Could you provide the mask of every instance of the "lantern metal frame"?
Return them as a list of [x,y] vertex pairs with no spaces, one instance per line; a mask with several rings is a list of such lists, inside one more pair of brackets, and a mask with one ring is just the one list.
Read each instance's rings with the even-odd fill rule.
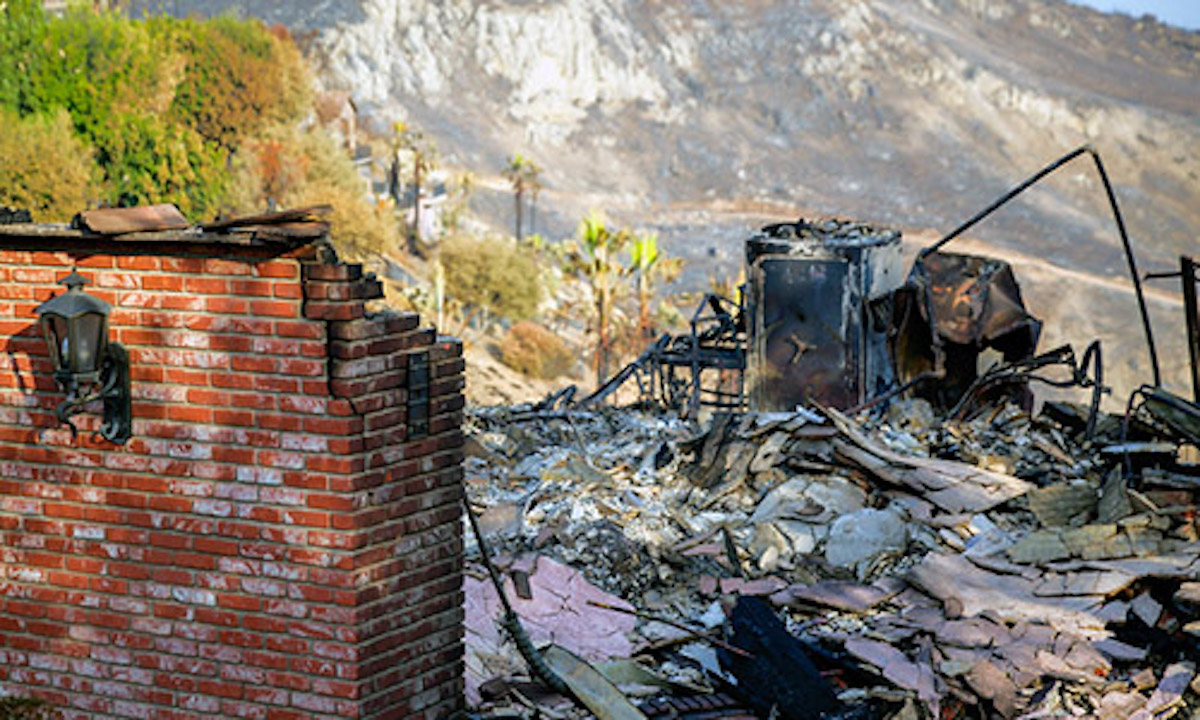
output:
[[74,438],[79,430],[70,418],[85,411],[88,405],[97,401],[103,402],[103,421],[98,432],[104,439],[117,444],[124,444],[132,434],[131,393],[128,352],[119,344],[108,341],[108,315],[111,308],[106,302],[82,291],[88,280],[74,271],[60,281],[68,290],[42,303],[36,310],[54,368],[55,379],[66,394],[66,399],[56,407],[56,417],[70,428]]

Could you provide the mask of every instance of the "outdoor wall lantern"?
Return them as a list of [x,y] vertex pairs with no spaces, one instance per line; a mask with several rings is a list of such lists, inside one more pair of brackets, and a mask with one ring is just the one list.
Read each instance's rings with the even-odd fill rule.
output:
[[58,405],[56,413],[60,422],[69,425],[74,437],[78,430],[69,418],[84,411],[87,404],[97,400],[103,400],[103,421],[99,433],[106,440],[120,444],[126,443],[131,434],[132,420],[128,354],[120,344],[108,342],[107,323],[110,306],[105,302],[84,292],[82,288],[89,280],[74,271],[59,282],[67,287],[67,291],[48,300],[37,308],[40,324],[55,370],[55,378],[66,393],[66,399]]

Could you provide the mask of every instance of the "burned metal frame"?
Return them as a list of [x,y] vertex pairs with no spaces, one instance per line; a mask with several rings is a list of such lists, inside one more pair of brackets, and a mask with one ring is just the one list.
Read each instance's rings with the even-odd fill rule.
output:
[[1133,459],[1128,444],[1131,427],[1135,419],[1162,435],[1177,438],[1177,444],[1189,443],[1200,446],[1200,407],[1155,385],[1144,385],[1131,393],[1121,425],[1120,442],[1124,478],[1129,483],[1134,477]]
[[[1117,231],[1123,247],[1140,314],[1153,375],[1153,387],[1161,386],[1161,373],[1154,336],[1136,260],[1114,189],[1098,152],[1089,145],[1083,145],[1050,163],[919,253],[914,263],[914,274],[922,273],[929,258],[934,257],[949,243],[1040,181],[1077,158],[1086,155],[1090,156],[1103,185]],[[1102,366],[1098,342],[1092,342],[1079,365],[1074,365],[1074,355],[1061,355],[1063,347],[1034,358],[1021,360],[993,370],[976,380],[951,411],[950,418],[962,413],[965,406],[977,401],[985,386],[1027,380],[1034,380],[1062,387],[1069,386],[1093,387],[1093,395],[1087,428],[1089,437],[1094,429],[1100,396],[1106,391],[1102,383]],[[934,380],[945,378],[945,358],[935,331],[931,338],[934,355],[934,368],[914,375],[899,386],[861,405],[856,410],[873,406]],[[1195,302],[1195,283],[1185,283],[1185,303],[1187,307],[1189,348],[1192,352],[1193,385],[1196,398],[1200,402],[1200,321]],[[1046,364],[1065,364],[1072,369],[1072,381],[1052,381],[1032,373]],[[931,287],[926,284],[921,301],[927,317],[934,318],[934,300]],[[1090,360],[1094,361],[1094,377],[1089,380],[1085,374]],[[1194,263],[1189,276],[1187,266],[1180,272],[1186,277],[1196,278]],[[1130,397],[1130,410],[1135,401]]]
[[1197,264],[1191,256],[1181,256],[1181,274],[1187,337],[1191,370],[1194,401],[1200,405],[1200,305],[1197,298],[1197,284],[1200,280],[1197,274]]
[[[1189,355],[1193,400],[1189,401],[1166,390],[1157,383],[1140,387],[1130,395],[1121,427],[1122,446],[1128,440],[1131,424],[1135,418],[1146,422],[1157,430],[1190,443],[1200,445],[1200,302],[1197,297],[1198,267],[1194,258],[1184,255],[1180,259],[1180,271],[1161,273],[1148,273],[1144,279],[1180,278]],[[1128,480],[1134,475],[1131,455],[1127,450],[1123,455],[1125,476]]]
[[1170,278],[1180,278],[1186,327],[1186,338],[1189,354],[1193,400],[1200,405],[1200,303],[1197,296],[1197,285],[1200,281],[1199,266],[1194,258],[1183,254],[1180,258],[1180,270],[1175,272],[1149,273],[1145,276],[1146,280]]
[[[992,389],[1003,385],[1033,381],[1060,388],[1073,387],[1092,388],[1092,396],[1084,437],[1091,438],[1095,429],[1101,397],[1108,390],[1103,384],[1103,371],[1101,346],[1098,340],[1092,342],[1086,349],[1082,358],[1077,362],[1073,349],[1068,345],[1064,345],[1030,359],[994,366],[976,380],[946,416],[951,419],[962,419],[972,407]],[[1068,368],[1071,374],[1070,379],[1058,380],[1035,373],[1054,366],[1062,366]]]
[[[584,407],[601,402],[632,378],[637,383],[641,400],[657,402],[667,407],[684,410],[692,416],[703,406],[731,412],[745,410],[744,372],[746,363],[744,309],[741,303],[714,293],[707,293],[694,311],[689,323],[690,333],[676,336],[663,334],[635,360],[613,376],[589,396],[579,401],[578,406]],[[706,385],[706,375],[717,372],[716,382]]]
[[[1116,229],[1122,243],[1142,322],[1155,386],[1162,384],[1157,351],[1143,289],[1131,243],[1113,186],[1098,152],[1086,144],[1066,154],[1041,169],[935,242],[918,253],[910,278],[926,278],[926,282],[917,284],[920,295],[912,298],[907,311],[924,315],[929,325],[928,342],[932,357],[926,368],[915,368],[907,375],[896,365],[896,386],[859,404],[855,410],[871,407],[910,391],[929,386],[930,382],[947,378],[947,348],[936,327],[937,309],[928,265],[942,253],[945,246],[1040,181],[1077,158],[1085,155],[1090,156],[1103,185]],[[997,384],[1024,383],[1034,381],[1060,386],[1079,386],[1093,389],[1088,434],[1094,429],[1100,396],[1107,390],[1103,385],[1101,357],[1098,343],[1093,343],[1085,352],[1081,362],[1076,363],[1073,351],[1063,347],[1034,358],[1031,345],[1026,358],[1006,349],[1006,363],[981,377],[975,378],[954,401],[951,416],[955,416]],[[1200,312],[1192,312],[1189,317],[1189,345],[1196,358],[1200,359]],[[1066,365],[1071,371],[1070,381],[1053,380],[1034,373],[1049,365]],[[1200,400],[1200,370],[1193,361],[1193,377],[1196,396]],[[1017,327],[1011,311],[1002,310],[1000,314]],[[1014,290],[1015,306],[1021,306],[1019,290]],[[892,327],[893,333],[897,330],[894,316]],[[1031,338],[1036,344],[1036,327]],[[1194,309],[1196,303],[1190,302],[1187,307]],[[1194,283],[1190,288],[1194,300]],[[898,361],[893,349],[893,361]],[[1093,377],[1088,377],[1089,366]]]

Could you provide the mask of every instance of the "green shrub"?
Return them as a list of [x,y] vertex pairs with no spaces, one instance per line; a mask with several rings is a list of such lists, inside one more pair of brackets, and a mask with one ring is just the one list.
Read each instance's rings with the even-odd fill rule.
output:
[[94,138],[98,160],[106,173],[107,199],[113,204],[124,207],[170,201],[194,219],[207,219],[216,214],[230,182],[223,152],[190,128],[168,122],[159,116],[117,116],[114,125],[100,130]]
[[89,200],[94,200],[100,174],[91,150],[75,137],[69,115],[61,110],[49,117],[32,116],[21,118],[14,112],[0,108],[0,125],[5,128],[0,137],[0,203],[30,210],[36,221],[67,221],[77,212],[87,208]]
[[503,339],[501,347],[501,359],[504,364],[526,375],[543,379],[552,379],[568,373],[574,364],[575,356],[558,336],[543,326],[528,322],[519,322],[512,326]]
[[22,101],[31,91],[34,85],[30,70],[41,54],[42,40],[46,31],[46,22],[41,0],[9,0],[0,5],[0,106],[17,109],[21,107]]
[[275,124],[300,124],[311,103],[311,79],[300,53],[285,31],[271,31],[259,21],[223,17],[210,20],[182,20],[164,16],[134,22],[118,11],[95,10],[82,3],[71,6],[60,18],[45,14],[39,0],[9,0],[0,3],[0,105],[23,117],[67,112],[82,143],[93,147],[95,160],[103,172],[102,185],[93,195],[117,206],[171,201],[195,219],[207,219],[225,204],[231,181],[228,161],[244,140]]
[[444,239],[442,243],[440,259],[445,269],[447,295],[466,306],[516,320],[527,319],[535,314],[541,298],[540,274],[535,253],[507,239],[457,235]]
[[145,23],[133,22],[116,12],[97,12],[75,4],[60,18],[43,17],[40,29],[30,25],[27,29],[33,36],[30,55],[25,61],[31,81],[19,100],[18,107],[24,113],[47,113],[63,107],[70,113],[79,133],[89,139],[111,128],[124,115],[157,115],[166,109],[164,99],[170,96],[174,80],[166,70],[176,65],[173,52],[159,44]]

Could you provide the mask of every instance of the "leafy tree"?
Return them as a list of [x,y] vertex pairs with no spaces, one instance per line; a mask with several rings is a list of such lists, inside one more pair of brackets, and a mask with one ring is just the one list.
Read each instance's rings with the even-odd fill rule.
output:
[[0,123],[5,129],[0,137],[0,204],[29,209],[37,221],[67,221],[93,199],[100,173],[91,150],[75,136],[69,115],[63,109],[50,116],[30,116],[22,119],[14,111],[0,108]]
[[185,214],[201,217],[214,215],[226,193],[229,180],[224,153],[189,128],[168,122],[164,118],[152,116],[118,115],[114,126],[101,129],[94,138],[98,159],[106,174],[110,201],[120,206],[131,206],[159,202],[174,202]]
[[518,153],[508,159],[508,163],[503,172],[504,177],[510,181],[514,191],[515,212],[514,217],[515,236],[519,243],[523,238],[523,207],[526,194],[530,194],[530,213],[529,226],[532,231],[534,224],[534,215],[537,196],[541,189],[540,178],[541,169],[535,162]]
[[631,233],[625,229],[614,231],[610,230],[601,216],[593,211],[582,220],[577,241],[568,249],[565,270],[583,277],[592,290],[597,344],[595,356],[595,366],[598,382],[603,382],[608,376],[613,344],[611,329],[615,304],[620,288],[618,281],[626,272],[620,260],[621,253],[631,240]]
[[638,307],[638,336],[644,342],[652,339],[653,333],[650,308],[654,287],[658,282],[670,282],[678,276],[682,269],[682,258],[665,258],[659,251],[657,233],[635,233],[630,245],[630,256],[629,271],[635,276],[636,292]]
[[116,13],[93,11],[82,6],[73,6],[60,18],[45,18],[35,41],[37,49],[28,60],[30,86],[21,96],[16,106],[23,114],[43,114],[62,108],[69,112],[79,133],[91,142],[101,135],[110,136],[119,132],[121,122],[130,117],[160,116],[169,104],[175,85],[167,70],[178,66],[178,59],[171,48],[163,46],[145,23],[135,23]]
[[72,6],[61,18],[46,15],[37,0],[0,1],[0,104],[21,116],[52,116],[61,110],[68,112],[77,138],[91,147],[104,176],[94,195],[104,202],[122,205],[172,201],[191,216],[211,215],[223,204],[229,188],[229,157],[244,141],[272,124],[299,123],[306,114],[312,91],[305,64],[286,32],[270,32],[261,23],[225,17],[211,20],[180,20],[163,16],[134,22],[119,12],[93,9],[83,4]]

